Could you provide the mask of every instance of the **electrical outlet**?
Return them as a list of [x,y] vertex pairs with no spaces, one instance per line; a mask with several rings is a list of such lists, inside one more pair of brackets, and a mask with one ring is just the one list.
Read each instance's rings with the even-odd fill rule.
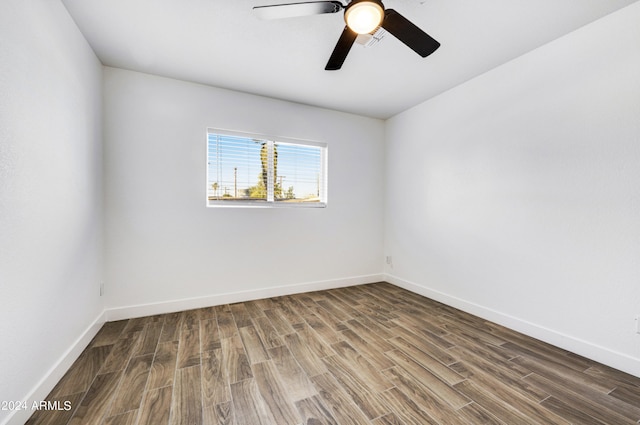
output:
[[640,315],[638,317],[637,315],[635,319],[636,325],[636,333],[639,334],[640,334]]
[[100,284],[100,296],[102,297],[104,294],[104,284],[103,280]]
[[386,256],[385,261],[386,259],[386,264],[390,266],[391,267],[393,267],[393,263],[392,256]]

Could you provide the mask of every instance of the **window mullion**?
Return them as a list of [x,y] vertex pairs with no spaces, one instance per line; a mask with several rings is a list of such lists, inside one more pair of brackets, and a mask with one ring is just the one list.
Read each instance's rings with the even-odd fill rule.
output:
[[274,183],[275,179],[274,164],[274,141],[267,141],[267,162],[268,166],[267,181],[267,202],[274,202]]

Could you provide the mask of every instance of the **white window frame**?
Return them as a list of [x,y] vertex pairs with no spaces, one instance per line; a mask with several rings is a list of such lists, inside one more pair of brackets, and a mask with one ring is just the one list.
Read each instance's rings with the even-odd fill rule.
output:
[[[244,132],[215,128],[207,128],[206,139],[206,193],[206,206],[213,208],[316,208],[326,208],[328,203],[328,143],[286,137]],[[246,199],[240,200],[210,199],[208,188],[210,184],[209,171],[209,134],[214,134],[258,140],[267,142],[267,153],[269,169],[267,176],[267,199]],[[292,202],[276,201],[274,194],[274,188],[273,149],[276,144],[316,147],[320,149],[320,174],[318,178],[318,188],[319,202]]]

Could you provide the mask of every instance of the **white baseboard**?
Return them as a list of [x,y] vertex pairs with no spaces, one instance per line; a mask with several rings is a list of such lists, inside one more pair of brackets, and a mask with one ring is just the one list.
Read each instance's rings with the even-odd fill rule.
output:
[[482,318],[569,351],[638,377],[640,377],[640,359],[629,356],[589,342],[521,319],[447,294],[413,282],[407,281],[393,275],[385,274],[384,280],[394,285]]
[[377,282],[384,280],[384,274],[368,275],[288,285],[211,295],[200,297],[121,307],[108,309],[105,312],[107,321],[112,321],[154,315],[205,307],[286,295],[358,285]]
[[[97,317],[45,375],[34,387],[32,391],[21,401],[26,401],[26,406],[31,407],[34,402],[39,402],[46,399],[51,391],[95,336],[106,321],[104,311]],[[25,410],[15,410],[1,425],[23,425],[34,412],[29,408]]]

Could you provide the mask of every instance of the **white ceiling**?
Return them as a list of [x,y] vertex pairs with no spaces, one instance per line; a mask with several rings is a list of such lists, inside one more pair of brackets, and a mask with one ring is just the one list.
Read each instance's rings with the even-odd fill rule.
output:
[[251,14],[252,6],[296,2],[288,0],[62,0],[84,35],[104,65],[143,72],[379,118],[388,118],[400,112],[637,0],[384,0],[385,7],[395,9],[441,43],[441,48],[428,58],[422,58],[389,34],[372,48],[355,44],[340,71],[325,71],[324,67],[344,26],[342,13],[264,21]]

